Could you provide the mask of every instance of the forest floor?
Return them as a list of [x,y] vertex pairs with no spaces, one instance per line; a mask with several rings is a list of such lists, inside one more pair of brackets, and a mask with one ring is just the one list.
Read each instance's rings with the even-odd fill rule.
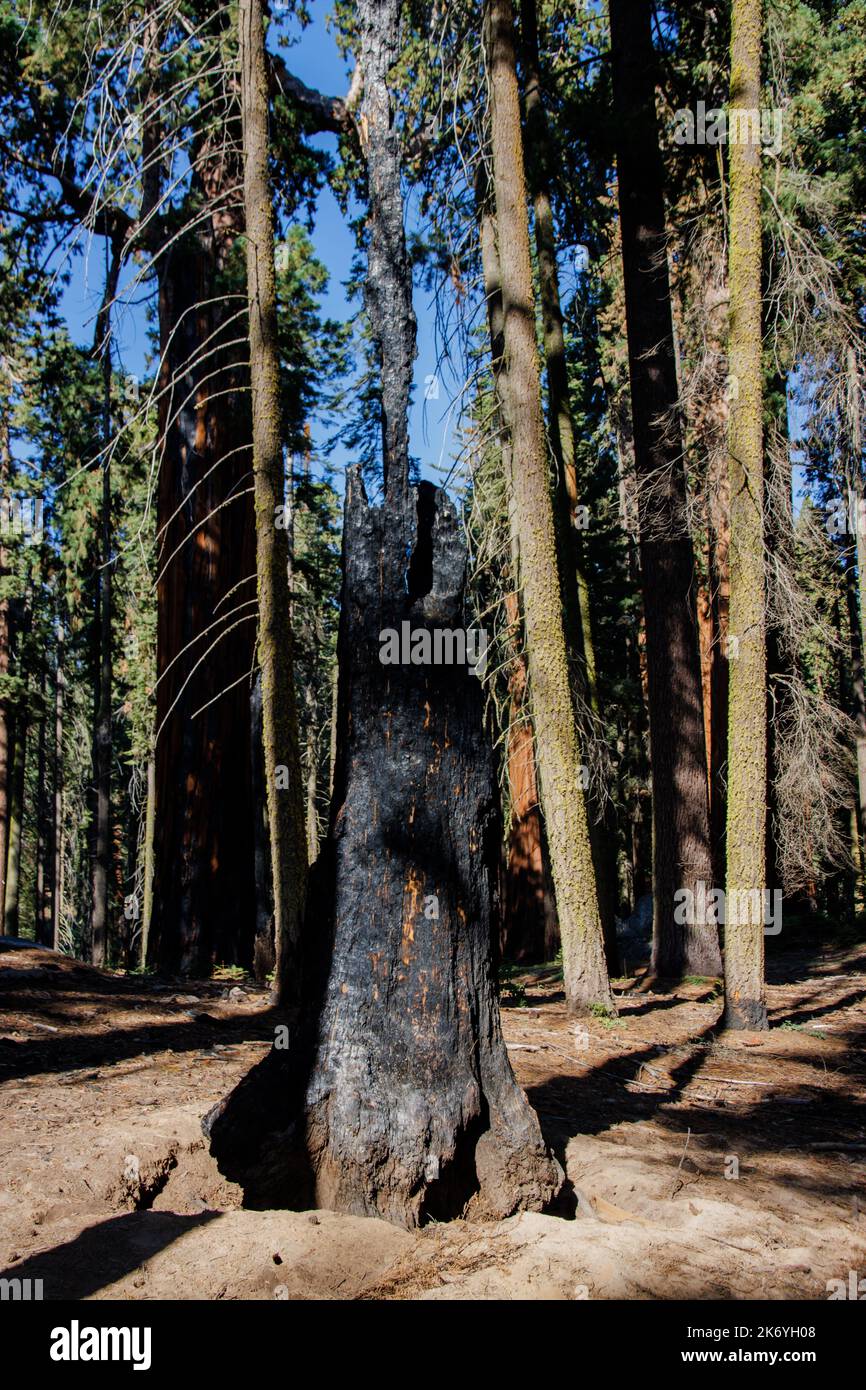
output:
[[42,1278],[45,1298],[348,1298],[828,1298],[828,1281],[866,1275],[866,948],[777,955],[768,960],[771,1030],[763,1035],[720,1032],[721,1002],[714,982],[694,981],[669,990],[640,974],[618,984],[620,1017],[576,1025],[566,1017],[560,985],[553,969],[524,971],[525,1006],[503,1008],[504,1029],[512,1061],[571,1183],[573,1216],[525,1214],[487,1225],[459,1221],[408,1233],[384,1222],[334,1214],[243,1210],[238,1189],[221,1179],[201,1137],[200,1118],[270,1046],[280,1016],[253,985],[229,979],[177,984],[101,971],[47,951],[12,947],[0,938],[0,1275]]

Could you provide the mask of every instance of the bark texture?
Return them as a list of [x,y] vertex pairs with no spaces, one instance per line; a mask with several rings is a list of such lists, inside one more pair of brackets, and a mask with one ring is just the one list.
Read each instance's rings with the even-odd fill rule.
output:
[[713,883],[701,675],[695,604],[695,578],[692,546],[686,523],[686,496],[667,256],[662,167],[655,102],[655,57],[652,42],[650,0],[610,0],[613,89],[617,131],[617,169],[640,536],[641,576],[644,602],[652,774],[654,931],[653,968],[661,976],[677,978],[686,973],[721,974],[718,932],[712,924],[679,925],[674,917],[679,889],[698,895],[698,883]]
[[146,777],[147,781],[144,842],[143,889],[143,899],[140,956],[141,963],[146,963],[148,955],[148,942],[152,917],[156,803],[155,762],[152,754],[147,761]]
[[219,210],[157,260],[163,388],[161,426],[164,436],[158,495],[160,538],[157,640],[156,826],[153,903],[148,946],[151,963],[171,973],[206,975],[216,961],[252,966],[255,909],[249,687],[255,652],[255,556],[249,397],[243,322],[238,326],[237,299],[220,292],[220,278],[241,223],[239,203],[227,194],[225,180],[237,186],[237,176],[215,151],[212,164],[204,163],[204,193]]
[[6,872],[4,912],[4,933],[9,936],[19,936],[21,844],[22,839],[27,740],[28,731],[25,707],[20,703],[13,719],[13,725],[8,824],[8,842]]
[[563,620],[563,597],[541,401],[518,87],[516,74],[513,9],[510,0],[488,0],[485,9],[485,48],[490,80],[494,188],[502,293],[504,354],[503,395],[511,438],[513,522],[519,552],[520,582],[524,608],[531,700],[542,806],[544,811],[561,934],[567,1004],[572,1013],[588,1009],[594,1002],[612,1006],[586,804],[581,785],[581,766]]
[[[725,930],[726,1025],[735,1028],[764,1029],[768,1026],[765,1001],[763,895],[766,884],[767,756],[766,694],[767,672],[765,592],[763,439],[762,428],[761,151],[758,142],[732,142],[730,153],[729,253],[730,305],[729,372],[739,388],[731,405],[729,429],[729,467],[731,502],[730,547],[730,632],[739,639],[737,659],[729,664],[729,756],[727,822],[727,903],[737,894],[737,922],[728,921]],[[730,109],[758,110],[760,103],[762,0],[734,0],[732,15]],[[739,902],[748,904],[741,915]]]
[[[533,731],[528,711],[527,670],[523,653],[516,653],[509,683],[510,702],[507,762],[511,816],[505,871],[504,916],[501,944],[503,957],[520,962],[540,962],[553,960],[557,952],[560,940],[547,846],[538,794]],[[510,623],[516,626],[519,619],[516,594],[507,595],[506,603]]]
[[[10,740],[12,716],[10,703],[6,697],[6,684],[9,673],[11,632],[9,599],[5,589],[7,578],[7,555],[4,547],[0,543],[0,935],[4,931],[6,870],[8,849],[9,817]],[[0,489],[5,496],[11,467],[9,435],[8,402],[4,399],[0,408]]]
[[[534,735],[529,699],[527,662],[523,651],[515,639],[512,652],[507,763],[511,816],[506,853],[501,951],[504,957],[520,961],[553,960],[560,942],[550,862],[538,792]],[[504,384],[504,319],[502,303],[501,275],[491,191],[482,163],[476,182],[476,207],[492,366],[497,401],[496,417],[503,468],[510,496],[513,485],[511,474],[512,456],[511,441],[505,417]],[[516,634],[523,632],[517,588],[506,595],[506,611],[511,630]],[[515,586],[519,569],[517,538],[511,525],[511,564]],[[509,501],[509,523],[513,523],[514,510]]]
[[[560,294],[556,233],[553,211],[553,155],[543,94],[536,0],[521,0],[521,35],[524,71],[527,178],[532,200],[548,402],[548,430],[555,468],[554,493],[559,537],[568,644],[587,705],[595,718],[599,716],[597,673],[589,588],[581,531],[578,526],[579,489],[576,462],[576,445],[568,376],[568,364]],[[609,800],[600,805],[588,797],[590,831],[609,974],[616,975],[621,969],[615,929],[616,893],[616,832]]]
[[296,1007],[300,1002],[300,957],[307,865],[302,778],[295,694],[288,580],[289,553],[286,531],[275,522],[284,500],[277,316],[274,258],[274,222],[268,172],[268,84],[261,0],[241,0],[239,19],[249,324],[258,615],[258,654],[261,677],[262,737],[270,841],[274,920],[274,989],[279,1002]]
[[52,828],[53,867],[52,888],[52,947],[59,949],[61,940],[64,830],[63,819],[63,754],[65,675],[64,671],[65,649],[62,630],[58,625],[56,656],[54,713],[53,769],[54,773]]
[[389,72],[399,54],[401,0],[357,0],[363,93],[359,134],[367,168],[369,215],[369,236],[365,304],[380,363],[383,447],[383,471],[385,491],[405,494],[408,487],[408,406],[416,347],[416,321],[412,301],[412,279],[404,232],[399,133],[394,125],[388,82]]
[[568,380],[568,368],[556,251],[556,237],[552,200],[552,153],[543,96],[538,36],[536,0],[521,0],[521,31],[525,94],[527,175],[532,198],[549,409],[549,433],[556,466],[556,498],[562,519],[563,563],[568,569],[569,586],[575,586],[570,605],[576,619],[575,645],[583,661],[588,702],[594,713],[598,713],[596,666],[588,587],[576,514],[580,501],[576,464],[575,438]]
[[109,929],[109,878],[112,854],[111,815],[112,715],[112,532],[110,451],[111,435],[111,305],[116,295],[121,262],[122,243],[117,241],[111,246],[102,306],[97,319],[95,349],[102,357],[104,401],[103,405],[104,457],[102,463],[102,485],[96,614],[97,634],[97,687],[93,746],[94,762],[95,812],[91,908],[91,958],[94,966],[106,965]]
[[[275,1050],[209,1121],[212,1145],[223,1171],[243,1182],[251,1205],[321,1205],[411,1225],[459,1215],[471,1201],[476,1211],[497,1215],[550,1202],[561,1178],[544,1145],[535,1115],[513,1077],[500,1028],[491,956],[499,830],[493,758],[483,727],[481,685],[466,667],[382,665],[379,633],[409,618],[414,628],[461,626],[466,559],[456,514],[444,494],[427,483],[410,490],[401,507],[370,508],[357,473],[347,492],[344,538],[345,573],[340,644],[340,759],[335,787],[335,815],[312,905],[316,923],[332,922],[332,955],[320,1018],[287,1055]],[[323,984],[312,966],[307,992],[314,997]]]

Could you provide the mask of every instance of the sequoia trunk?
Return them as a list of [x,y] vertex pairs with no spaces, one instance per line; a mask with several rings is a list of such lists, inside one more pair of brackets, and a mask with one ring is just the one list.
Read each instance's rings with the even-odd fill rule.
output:
[[613,90],[617,129],[617,168],[639,522],[641,569],[645,617],[652,777],[654,934],[653,969],[662,976],[719,975],[722,969],[716,926],[697,921],[687,906],[704,901],[700,887],[713,882],[701,676],[695,608],[695,576],[691,540],[688,532],[663,195],[663,175],[655,102],[655,65],[649,0],[610,0]]
[[256,603],[248,371],[243,365],[245,321],[238,322],[237,300],[217,294],[218,275],[231,241],[223,218],[218,229],[209,224],[179,241],[159,259],[163,453],[158,489],[159,557],[157,647],[156,822],[153,901],[148,947],[151,961],[167,971],[202,975],[216,962],[252,965],[255,918],[249,688],[254,660]]

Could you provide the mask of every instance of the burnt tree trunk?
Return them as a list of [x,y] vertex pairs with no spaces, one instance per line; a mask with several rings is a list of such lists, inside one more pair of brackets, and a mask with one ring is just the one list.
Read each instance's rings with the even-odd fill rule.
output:
[[[414,630],[463,626],[466,559],[458,519],[444,492],[426,483],[381,508],[369,506],[357,471],[347,489],[340,655],[339,760],[334,798],[335,814],[311,904],[317,934],[324,916],[331,925],[331,957],[319,1020],[311,1019],[289,1052],[274,1050],[206,1121],[214,1152],[225,1174],[243,1183],[248,1205],[325,1206],[414,1226],[427,1218],[448,1219],[467,1209],[495,1216],[546,1205],[555,1195],[561,1175],[545,1148],[536,1117],[514,1078],[501,1033],[492,964],[500,826],[492,750],[483,728],[481,685],[465,666],[382,665],[380,633],[408,619]],[[308,980],[307,995],[322,994],[322,976]]]
[[[249,1205],[321,1206],[382,1217],[407,1227],[472,1211],[497,1216],[546,1205],[558,1191],[562,1173],[546,1149],[535,1114],[515,1081],[501,1033],[492,961],[500,837],[497,787],[480,683],[465,664],[385,664],[382,635],[408,621],[415,630],[464,628],[467,559],[458,514],[441,488],[409,486],[407,410],[416,337],[404,235],[399,154],[386,77],[398,54],[400,0],[360,0],[360,60],[365,83],[362,122],[370,179],[367,307],[382,369],[384,505],[369,506],[358,469],[347,478],[343,544],[343,585],[339,644],[338,755],[329,836],[310,886],[304,1017],[289,1050],[274,1050],[204,1122],[223,1172],[242,1183]],[[321,944],[321,959],[309,959],[313,942]]]

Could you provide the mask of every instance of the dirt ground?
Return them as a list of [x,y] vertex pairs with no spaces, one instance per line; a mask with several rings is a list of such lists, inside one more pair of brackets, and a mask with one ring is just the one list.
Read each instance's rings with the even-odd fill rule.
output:
[[271,1045],[280,1016],[251,984],[227,979],[173,985],[103,972],[50,952],[12,947],[0,938],[0,1274],[43,1279],[44,1298],[377,1299],[828,1298],[827,1282],[866,1268],[866,948],[770,960],[771,1032],[753,1035],[718,1032],[721,1003],[713,983],[697,982],[655,994],[641,974],[619,985],[620,1017],[577,1025],[568,1019],[554,972],[526,972],[526,1007],[506,1007],[502,1015],[512,1063],[572,1184],[572,1216],[523,1214],[489,1226],[459,1221],[410,1233],[379,1221],[333,1214],[242,1210],[239,1189],[222,1180],[201,1138],[200,1118]]

